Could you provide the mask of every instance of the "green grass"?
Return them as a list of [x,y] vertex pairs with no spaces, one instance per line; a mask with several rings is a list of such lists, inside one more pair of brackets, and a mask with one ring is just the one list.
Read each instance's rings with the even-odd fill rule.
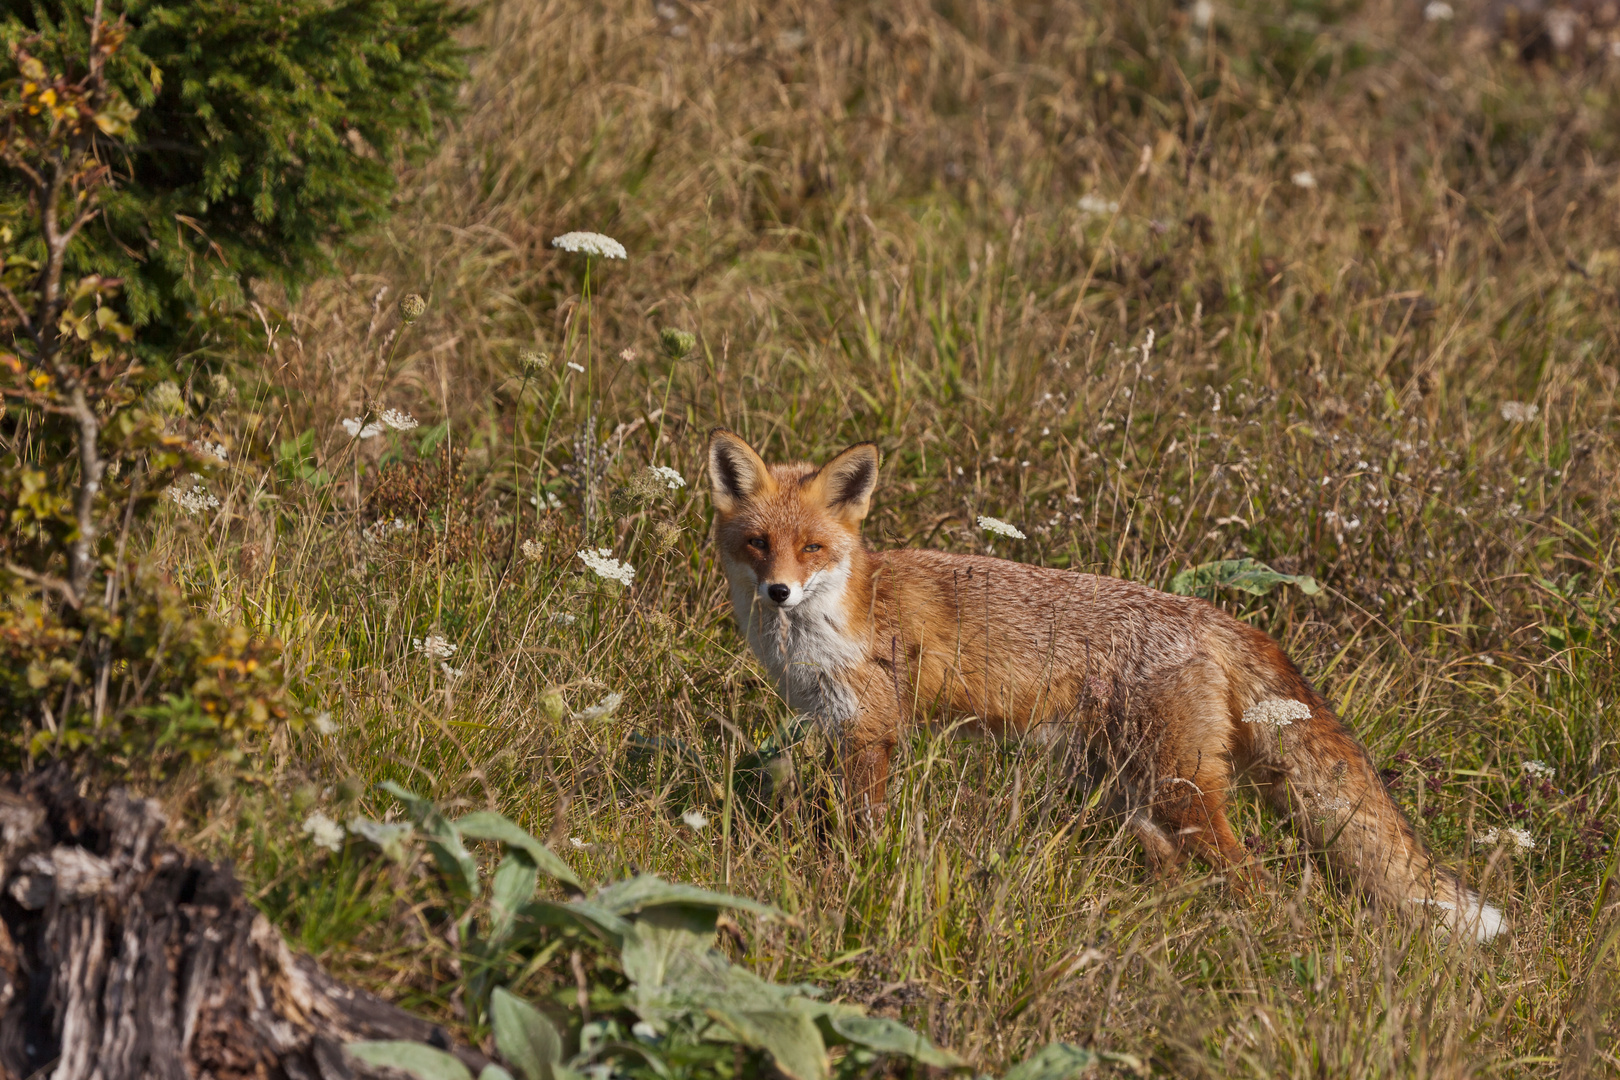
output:
[[[213,606],[244,610],[286,642],[288,676],[310,712],[330,710],[339,730],[279,735],[258,758],[273,783],[214,802],[203,843],[235,857],[260,901],[293,940],[355,979],[455,1023],[443,986],[452,959],[410,875],[314,850],[298,826],[310,805],[341,818],[366,785],[391,778],[452,805],[502,809],[598,880],[641,869],[768,899],[797,915],[794,926],[745,925],[750,963],[778,980],[810,979],[899,1015],[992,1072],[1056,1037],[1130,1055],[1157,1076],[1582,1075],[1620,1072],[1620,958],[1613,853],[1620,817],[1616,365],[1620,334],[1615,71],[1529,69],[1403,5],[1219,7],[1212,33],[1158,0],[1144,5],[717,5],[622,11],[564,2],[490,9],[465,113],[385,231],[284,312],[271,357],[243,357],[244,400],[218,427],[236,447],[235,486],[217,519],[174,518],[155,536]],[[1030,534],[997,555],[1166,583],[1179,568],[1246,555],[1323,581],[1324,593],[1221,600],[1280,639],[1398,781],[1394,791],[1439,855],[1509,911],[1514,934],[1485,948],[1460,948],[1360,904],[1247,795],[1234,818],[1275,878],[1249,905],[1199,873],[1155,884],[1131,845],[1037,749],[914,732],[881,833],[855,848],[821,827],[828,782],[813,740],[762,770],[792,719],[733,628],[707,531],[698,460],[706,429],[723,422],[769,457],[818,457],[865,438],[887,455],[868,536],[875,545],[985,550],[974,514],[1002,516]],[[462,464],[411,532],[369,544],[356,505],[395,460],[432,459],[446,443]],[[548,247],[569,229],[598,229],[626,243],[628,262],[593,265],[587,306],[581,260]],[[337,426],[371,401],[411,409],[425,427],[354,444]],[[611,493],[649,464],[674,466],[692,486],[634,507]],[[308,431],[324,487],[274,467],[277,447]],[[589,543],[637,567],[632,589],[599,581],[574,554]],[[624,703],[606,720],[569,720],[543,701],[555,689],[574,712],[618,691]],[[410,643],[436,630],[457,645],[455,681]],[[657,347],[665,325],[698,333],[696,354],[672,364]],[[1528,828],[1538,847],[1517,855],[1476,841],[1507,825]],[[402,329],[391,305],[410,290],[429,297],[424,319]],[[606,473],[587,484],[592,405]],[[525,380],[522,350],[545,350],[550,366]],[[1526,759],[1557,769],[1545,788],[1526,778]],[[1505,420],[1503,402],[1535,404],[1532,421]],[[1080,210],[1084,195],[1120,203],[1118,214]],[[539,487],[561,498],[555,512],[528,503]]]

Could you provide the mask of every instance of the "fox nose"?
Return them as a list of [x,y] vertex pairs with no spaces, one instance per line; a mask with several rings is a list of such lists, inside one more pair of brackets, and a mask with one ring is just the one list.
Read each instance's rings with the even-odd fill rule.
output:
[[767,589],[767,593],[771,600],[778,604],[784,603],[789,599],[791,592],[790,586],[783,584],[770,584]]

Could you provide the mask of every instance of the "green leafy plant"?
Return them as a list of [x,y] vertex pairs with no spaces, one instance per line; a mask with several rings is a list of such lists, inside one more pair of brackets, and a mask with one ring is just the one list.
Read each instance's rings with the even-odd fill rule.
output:
[[98,4],[76,55],[46,36],[11,36],[0,88],[0,162],[11,192],[23,195],[0,234],[0,329],[12,349],[0,352],[0,510],[6,522],[0,536],[0,662],[1,755],[14,767],[26,755],[55,755],[95,747],[123,757],[122,763],[238,754],[239,737],[285,715],[277,646],[238,625],[202,617],[156,559],[135,553],[129,538],[164,495],[198,510],[217,501],[204,485],[221,463],[213,452],[194,449],[178,428],[185,397],[173,382],[152,383],[131,348],[134,333],[113,304],[122,283],[97,274],[70,277],[71,250],[117,190],[113,170],[137,113],[110,74],[123,60],[128,26],[104,18]]
[[[959,1058],[897,1021],[868,1015],[858,1007],[825,1001],[816,987],[772,983],[735,964],[713,946],[719,918],[725,910],[745,911],[766,919],[785,918],[772,905],[641,874],[590,891],[556,854],[505,816],[485,810],[450,821],[431,802],[389,782],[382,787],[404,803],[446,888],[463,906],[454,928],[463,953],[463,999],[478,1022],[489,1024],[502,1060],[523,1080],[564,1080],[605,1064],[618,1076],[729,1075],[739,1049],[797,1080],[859,1074],[884,1056],[949,1070],[965,1067]],[[599,981],[589,995],[592,1019],[570,1007],[564,1033],[547,1012],[507,990],[565,950],[591,950],[598,958]],[[350,1052],[370,1063],[399,1068],[424,1080],[470,1080],[470,1073],[454,1057],[411,1042],[350,1043]],[[485,885],[465,840],[494,842],[502,853]],[[562,887],[570,898],[561,902],[534,897],[541,874]],[[362,835],[381,846],[372,823],[355,823]],[[844,1048],[835,1062],[828,1050]]]
[[1208,562],[1182,571],[1175,575],[1169,586],[1169,592],[1179,595],[1213,598],[1220,588],[1232,588],[1255,595],[1265,595],[1280,585],[1294,585],[1307,595],[1321,593],[1321,587],[1312,576],[1281,573],[1256,560],[1245,558]]

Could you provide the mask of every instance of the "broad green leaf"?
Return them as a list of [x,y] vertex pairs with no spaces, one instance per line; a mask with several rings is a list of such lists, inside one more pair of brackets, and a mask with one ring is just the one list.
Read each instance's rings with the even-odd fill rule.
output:
[[641,874],[600,889],[593,900],[621,917],[631,917],[647,909],[667,905],[708,908],[717,912],[727,909],[742,910],[761,915],[781,917],[783,913],[773,906],[749,899],[682,884],[668,882],[653,874]]
[[491,1012],[497,1049],[504,1058],[516,1067],[526,1080],[555,1080],[554,1074],[562,1054],[562,1040],[548,1018],[531,1004],[501,988],[495,988],[491,1000]]
[[491,1063],[485,1066],[479,1075],[478,1080],[514,1080],[510,1072],[499,1065]]
[[420,797],[391,781],[385,781],[379,787],[403,802],[425,837],[429,851],[433,854],[441,873],[457,888],[467,894],[476,894],[478,887],[478,865],[462,843],[457,829],[430,800]]
[[830,1018],[830,1025],[838,1035],[849,1041],[880,1053],[905,1056],[922,1064],[939,1068],[957,1068],[966,1064],[953,1053],[936,1046],[927,1038],[895,1020],[886,1018],[860,1015],[835,1015]]
[[361,837],[379,848],[385,857],[401,865],[408,864],[410,857],[409,841],[414,833],[410,823],[386,823],[356,815],[349,820],[348,827],[350,832]]
[[[822,1080],[830,1070],[825,1047],[811,1010],[801,1007],[809,1003],[786,987],[771,983],[732,965],[715,951],[676,947],[689,932],[681,929],[657,926],[638,920],[631,935],[626,936],[625,965],[627,976],[635,964],[643,964],[666,980],[661,984],[637,982],[628,1003],[644,1020],[665,1031],[671,1023],[706,1018],[719,1027],[705,1032],[705,1038],[716,1041],[735,1041],[770,1054],[778,1069],[797,1080]],[[632,944],[645,951],[631,961]]]
[[617,948],[632,925],[613,912],[590,900],[577,900],[562,904],[541,900],[525,904],[521,910],[521,915],[539,925],[582,930],[607,941]]
[[705,1010],[708,1016],[726,1028],[741,1042],[769,1053],[778,1069],[795,1080],[821,1080],[829,1074],[830,1066],[825,1047],[815,1023],[804,1015],[790,1008],[716,1001]]
[[1097,1055],[1091,1051],[1065,1042],[1053,1042],[1005,1073],[1004,1080],[1075,1080],[1098,1061]]
[[667,907],[654,909],[632,922],[622,940],[620,962],[626,977],[633,983],[654,987],[669,983],[672,970],[707,962],[706,954],[713,942],[715,930],[715,914],[709,909]]
[[1321,589],[1315,579],[1307,575],[1295,575],[1279,573],[1259,561],[1251,559],[1236,559],[1206,563],[1180,572],[1170,581],[1169,592],[1179,595],[1212,598],[1220,587],[1230,587],[1256,595],[1265,595],[1281,584],[1293,584],[1309,595],[1320,593]]
[[479,811],[467,815],[454,822],[462,836],[500,842],[523,851],[539,870],[578,893],[584,893],[584,887],[567,863],[532,835],[505,816],[491,811]]
[[509,936],[521,906],[533,896],[537,882],[537,870],[527,859],[513,855],[509,855],[501,861],[491,879],[490,901],[491,905],[491,941],[502,944]]
[[449,1053],[420,1043],[401,1041],[361,1041],[347,1043],[344,1048],[357,1059],[368,1064],[392,1068],[405,1072],[418,1080],[472,1080],[472,1075],[468,1068]]

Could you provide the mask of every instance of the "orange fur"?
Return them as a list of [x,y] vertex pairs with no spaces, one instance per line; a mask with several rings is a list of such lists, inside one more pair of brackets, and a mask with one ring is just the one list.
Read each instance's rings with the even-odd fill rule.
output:
[[837,738],[852,817],[874,819],[882,813],[892,752],[907,725],[930,718],[970,718],[983,731],[1028,736],[1068,747],[1113,778],[1123,819],[1160,872],[1172,871],[1194,853],[1244,883],[1258,876],[1226,817],[1227,796],[1237,774],[1247,771],[1261,783],[1270,800],[1369,895],[1388,906],[1430,905],[1456,929],[1487,940],[1503,926],[1502,915],[1437,867],[1388,793],[1365,750],[1272,639],[1202,600],[1170,595],[1127,581],[974,556],[918,550],[870,551],[859,534],[877,482],[879,455],[873,444],[852,446],[821,468],[805,464],[767,466],[738,436],[717,428],[707,451],[717,540],[739,625],[793,707],[816,717]]

